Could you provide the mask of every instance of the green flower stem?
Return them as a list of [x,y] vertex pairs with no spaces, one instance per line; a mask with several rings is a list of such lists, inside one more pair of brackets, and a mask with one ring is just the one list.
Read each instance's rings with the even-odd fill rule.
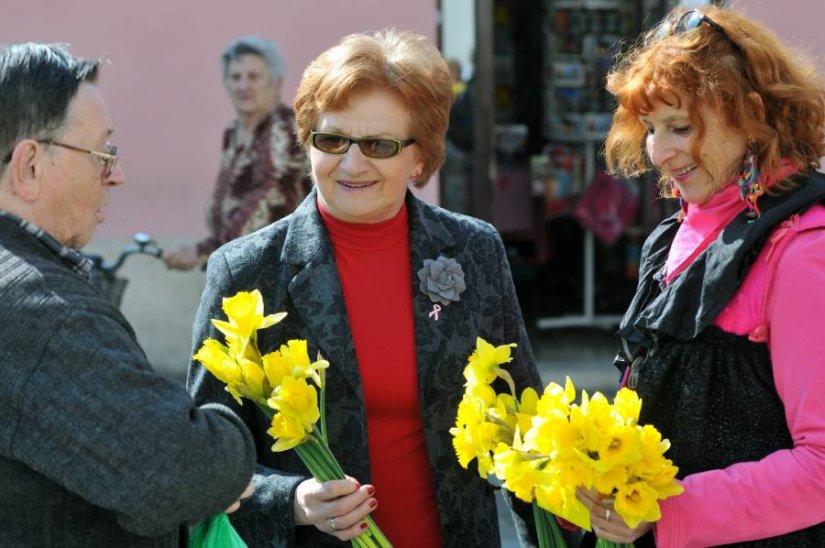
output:
[[597,537],[596,548],[634,548],[634,543],[626,544],[616,543]]
[[369,540],[364,538],[367,534],[362,534],[352,539],[351,540],[351,544],[356,548],[371,548],[373,547],[369,544]]
[[[294,448],[299,457],[314,478],[321,482],[344,479],[346,476],[340,464],[332,453],[326,440],[326,425],[324,419],[324,391],[321,390],[321,424],[315,426],[312,433],[308,435],[305,441]],[[367,530],[351,541],[356,548],[392,548],[392,544],[381,531],[371,516],[367,515],[364,521],[368,524]],[[256,402],[266,416],[271,420],[275,413],[271,408]]]
[[324,444],[328,446],[327,429],[326,425],[325,408],[325,389],[321,387],[320,394],[320,403],[319,407],[320,413],[320,429],[321,439]]
[[368,515],[365,520],[368,524],[367,532],[370,534],[371,538],[379,548],[392,548],[392,544],[383,533],[375,522],[372,517]]
[[369,530],[356,537],[352,541],[354,545],[358,540],[358,546],[362,546],[365,548],[379,548],[379,546],[375,540],[371,537]]
[[540,548],[566,548],[567,546],[558,524],[553,514],[541,508],[535,499],[532,504],[534,518],[538,540]]
[[554,545],[559,547],[566,548],[566,542],[561,532],[561,528],[554,515],[547,511],[542,509],[542,513],[548,525],[548,528],[552,533],[554,541]]
[[551,548],[544,526],[544,520],[540,514],[541,510],[535,500],[532,505],[537,537],[538,538],[539,548]]
[[343,470],[337,460],[332,453],[327,444],[316,436],[310,436],[307,443],[312,445],[316,449],[318,454],[330,471],[339,476],[335,479],[344,479],[346,476]]
[[[344,472],[326,444],[314,435],[310,435],[305,442],[294,448],[299,456],[313,476],[320,481],[327,481],[346,478]],[[392,544],[380,530],[370,515],[364,519],[368,526],[366,531],[351,541],[356,548],[392,548]]]
[[327,472],[309,447],[304,444],[295,447],[295,451],[299,456],[310,472],[312,476],[322,482],[335,478],[330,478]]

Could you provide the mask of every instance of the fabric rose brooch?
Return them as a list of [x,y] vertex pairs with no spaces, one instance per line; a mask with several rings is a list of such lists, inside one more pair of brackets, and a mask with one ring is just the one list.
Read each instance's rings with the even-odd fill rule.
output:
[[437,320],[441,308],[439,304],[444,305],[459,301],[459,296],[466,288],[463,271],[461,265],[453,259],[441,256],[435,260],[429,259],[424,259],[424,267],[417,272],[420,283],[420,289],[435,304],[430,316]]

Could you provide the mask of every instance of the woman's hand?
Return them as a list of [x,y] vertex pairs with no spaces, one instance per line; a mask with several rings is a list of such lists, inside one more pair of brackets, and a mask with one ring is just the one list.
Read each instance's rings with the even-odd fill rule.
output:
[[612,498],[608,498],[594,490],[587,490],[579,488],[576,495],[579,501],[587,507],[590,513],[593,530],[598,537],[615,543],[626,544],[632,543],[652,529],[654,523],[642,521],[636,528],[631,529],[615,511]]
[[321,483],[314,479],[308,479],[299,484],[296,490],[294,502],[294,520],[297,525],[311,525],[343,541],[351,540],[365,531],[368,525],[363,519],[377,507],[378,501],[372,496],[375,491],[373,486],[360,484],[353,479],[337,480]]

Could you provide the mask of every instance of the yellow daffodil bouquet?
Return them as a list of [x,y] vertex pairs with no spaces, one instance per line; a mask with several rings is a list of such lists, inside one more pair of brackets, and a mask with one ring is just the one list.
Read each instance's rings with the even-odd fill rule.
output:
[[[583,390],[580,404],[575,402],[576,390],[569,377],[563,387],[551,382],[540,395],[531,388],[525,389],[518,400],[511,376],[501,366],[510,361],[512,344],[495,347],[479,338],[465,370],[465,393],[459,405],[455,427],[450,430],[459,462],[465,469],[474,458],[481,478],[494,475],[518,498],[533,505],[540,547],[566,546],[553,514],[590,531],[590,513],[575,495],[577,488],[582,487],[613,498],[616,512],[631,529],[643,521],[657,521],[661,516],[658,501],[682,492],[683,488],[675,479],[677,468],[664,455],[670,445],[652,425],[640,426],[638,420],[642,403],[634,391],[622,387],[611,404],[599,391],[591,397]],[[498,378],[504,379],[511,393],[497,394],[490,385]],[[600,539],[599,546],[611,545]]]
[[[226,389],[241,406],[243,398],[251,401],[272,421],[268,432],[275,440],[272,450],[276,452],[294,449],[314,478],[322,482],[346,478],[344,472],[328,446],[324,408],[325,382],[325,371],[329,364],[318,355],[316,361],[310,362],[306,340],[290,340],[275,351],[262,355],[258,347],[257,332],[275,325],[286,317],[286,312],[264,315],[262,296],[258,290],[248,292],[242,291],[222,301],[222,308],[228,320],[211,319],[212,323],[224,336],[225,343],[212,339],[205,340],[193,358],[201,363],[209,372],[226,385]],[[371,518],[367,515],[368,528],[351,542],[358,548],[382,548],[392,546]]]

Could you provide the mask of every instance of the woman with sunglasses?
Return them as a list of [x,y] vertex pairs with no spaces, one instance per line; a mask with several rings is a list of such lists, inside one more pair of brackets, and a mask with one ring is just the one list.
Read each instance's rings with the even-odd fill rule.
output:
[[671,443],[668,455],[678,467],[685,493],[661,503],[661,520],[630,530],[614,511],[613,502],[579,493],[590,509],[596,534],[611,541],[651,545],[654,528],[656,545],[668,547],[731,545],[825,547],[825,340],[822,324],[825,312],[825,176],[816,171],[825,152],[825,87],[816,67],[780,43],[768,29],[736,12],[707,6],[701,11],[675,11],[619,62],[608,76],[608,89],[619,101],[605,147],[608,164],[621,175],[638,175],[652,167],[658,171],[664,195],[680,198],[681,211],[658,226],[645,243],[638,290],[619,328],[624,344],[617,364],[644,401],[640,423],[653,423]]
[[421,35],[391,29],[376,33],[351,35],[317,57],[304,72],[295,100],[297,136],[309,154],[314,191],[292,215],[256,233],[227,244],[210,257],[207,284],[196,322],[195,343],[217,335],[208,320],[220,316],[221,298],[242,290],[260,289],[268,312],[287,311],[286,320],[262,333],[262,352],[290,339],[307,339],[312,357],[319,351],[331,364],[326,377],[326,415],[331,449],[352,479],[320,483],[311,478],[293,452],[273,453],[266,420],[250,406],[238,407],[209,372],[193,364],[189,385],[198,401],[219,401],[237,410],[257,438],[259,461],[255,495],[231,520],[250,546],[334,546],[361,534],[370,513],[394,546],[500,546],[493,490],[475,471],[460,468],[449,435],[464,388],[463,370],[479,336],[496,345],[518,343],[508,368],[519,391],[540,383],[518,305],[504,248],[496,231],[487,223],[428,205],[415,197],[407,187],[423,187],[442,163],[452,94],[450,73],[438,50]]

